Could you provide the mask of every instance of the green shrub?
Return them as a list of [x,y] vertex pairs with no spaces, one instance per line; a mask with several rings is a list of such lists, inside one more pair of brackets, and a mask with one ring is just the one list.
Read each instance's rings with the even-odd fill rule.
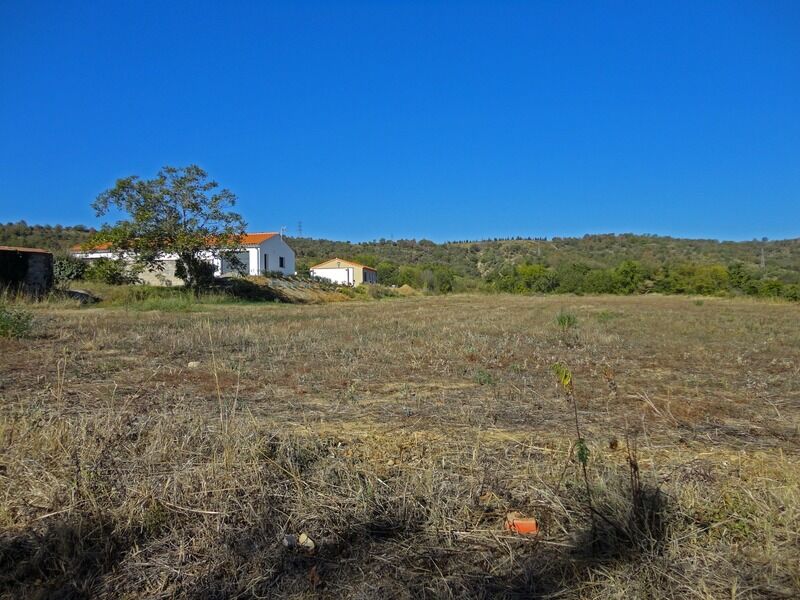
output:
[[577,325],[577,316],[573,313],[562,310],[558,314],[556,318],[556,322],[560,329],[565,332],[573,328]]
[[350,298],[354,298],[358,297],[361,292],[356,286],[356,288],[348,286],[340,286],[336,288],[336,291]]
[[91,262],[85,271],[84,278],[91,281],[113,285],[120,285],[137,283],[139,280],[136,274],[126,262],[118,259],[101,258]]
[[785,285],[782,289],[782,296],[789,300],[796,301],[800,301],[800,284],[794,284],[790,285]]
[[758,291],[758,295],[764,297],[776,297],[780,296],[783,290],[783,284],[780,280],[769,278],[771,279],[765,279],[759,282]]
[[58,286],[63,286],[72,281],[83,279],[87,268],[87,262],[68,254],[63,255],[55,255],[53,263],[53,269],[54,283]]
[[615,293],[616,280],[612,269],[594,269],[585,274],[583,292],[590,294],[611,294]]
[[587,274],[592,270],[587,265],[579,264],[564,264],[557,267],[555,272],[558,283],[557,292],[562,293],[566,293],[583,294],[586,285],[585,281]]
[[23,310],[13,309],[5,305],[0,304],[0,337],[13,338],[20,338],[29,334],[32,326],[33,316],[31,313]]
[[631,294],[639,292],[640,288],[646,277],[646,273],[644,268],[638,261],[626,260],[621,263],[614,269],[615,287],[615,292],[622,294]]
[[396,291],[392,289],[385,286],[374,284],[364,286],[360,286],[366,288],[369,296],[374,299],[379,299],[389,297],[397,297],[398,295]]
[[495,278],[493,283],[496,290],[517,293],[546,293],[553,292],[558,286],[558,275],[542,264],[534,263],[524,263],[504,270]]

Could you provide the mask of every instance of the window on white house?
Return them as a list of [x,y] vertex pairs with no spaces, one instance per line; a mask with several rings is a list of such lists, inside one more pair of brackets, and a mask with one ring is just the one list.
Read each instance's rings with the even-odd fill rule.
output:
[[279,267],[281,268],[285,268],[285,258],[281,256],[280,258],[279,256]]
[[266,254],[264,254],[264,265],[263,270],[266,274],[269,270],[268,265],[268,255]]

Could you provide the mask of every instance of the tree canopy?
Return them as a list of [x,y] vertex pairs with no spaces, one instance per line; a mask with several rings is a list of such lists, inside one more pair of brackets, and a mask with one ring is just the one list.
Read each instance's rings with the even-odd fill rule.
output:
[[235,255],[228,251],[236,247],[247,225],[241,216],[231,210],[238,198],[229,190],[219,187],[200,166],[192,165],[185,167],[164,166],[155,178],[147,180],[134,176],[119,179],[114,187],[101,193],[92,205],[98,217],[115,211],[127,216],[112,225],[106,224],[93,236],[88,244],[108,243],[118,254],[133,253],[137,262],[150,268],[160,268],[159,259],[168,253],[177,255],[177,274],[189,287],[196,288],[206,285],[213,276],[213,267],[206,261],[207,255],[222,256],[234,264],[238,262]]

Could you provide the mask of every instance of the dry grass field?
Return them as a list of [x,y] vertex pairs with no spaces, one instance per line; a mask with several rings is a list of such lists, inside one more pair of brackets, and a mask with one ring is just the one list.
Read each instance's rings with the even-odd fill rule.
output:
[[[192,313],[35,306],[35,330],[29,339],[0,339],[0,598],[532,598],[797,598],[800,591],[800,305],[751,301],[670,297],[544,297],[457,295],[315,305],[210,305]],[[572,370],[580,428],[588,446],[587,489],[575,443],[575,413],[551,369],[557,361]],[[504,530],[504,520],[511,510],[537,518],[542,531],[533,537]],[[305,533],[315,542],[313,551],[292,547],[292,536]],[[555,321],[562,310],[576,315],[576,325],[562,328]]]

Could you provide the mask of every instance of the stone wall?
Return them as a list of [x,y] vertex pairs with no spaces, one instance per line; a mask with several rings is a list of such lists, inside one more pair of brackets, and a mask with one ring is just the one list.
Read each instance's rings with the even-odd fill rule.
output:
[[146,269],[137,275],[143,283],[159,286],[181,286],[185,283],[175,275],[177,260],[165,260],[160,262],[164,266],[163,270],[152,269],[154,270]]

